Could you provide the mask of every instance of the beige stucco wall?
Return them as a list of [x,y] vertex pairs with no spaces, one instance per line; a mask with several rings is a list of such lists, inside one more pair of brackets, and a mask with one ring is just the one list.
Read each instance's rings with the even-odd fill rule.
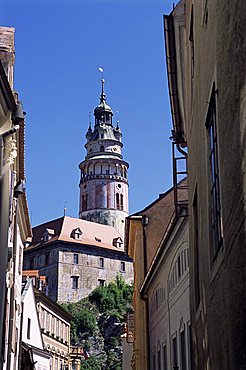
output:
[[[244,251],[246,242],[245,231],[245,211],[246,205],[245,178],[246,154],[245,150],[246,124],[246,84],[245,80],[246,70],[246,5],[245,1],[211,0],[193,2],[194,30],[194,75],[192,79],[191,43],[189,43],[192,1],[186,0],[186,43],[183,47],[187,56],[186,65],[183,71],[187,78],[186,85],[187,91],[185,108],[189,154],[189,183],[191,267],[191,314],[194,327],[194,340],[196,352],[196,369],[245,369],[246,357],[245,330],[245,276],[246,256]],[[205,125],[213,83],[216,89],[216,115],[217,121],[219,168],[223,231],[223,246],[215,261],[211,262],[210,246],[211,248],[210,230],[208,144],[207,134]],[[198,216],[198,237],[201,299],[199,307],[195,308],[195,283],[194,221],[192,205],[196,188],[197,190]]]

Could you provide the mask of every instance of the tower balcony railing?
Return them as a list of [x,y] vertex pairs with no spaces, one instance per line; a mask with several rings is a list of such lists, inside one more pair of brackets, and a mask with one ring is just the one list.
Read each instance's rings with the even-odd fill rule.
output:
[[89,175],[85,175],[85,176],[81,178],[80,183],[83,183],[89,181],[87,180],[102,179],[109,179],[122,181],[126,183],[128,183],[128,179],[120,175],[116,174],[91,174]]

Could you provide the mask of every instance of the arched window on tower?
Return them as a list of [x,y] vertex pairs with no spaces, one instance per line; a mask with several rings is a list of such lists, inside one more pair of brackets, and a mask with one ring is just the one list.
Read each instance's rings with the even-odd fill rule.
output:
[[88,194],[84,194],[83,196],[82,194],[82,211],[86,211],[88,206]]
[[116,208],[119,209],[120,209],[120,197],[119,193],[116,193]]
[[123,194],[121,194],[120,197],[120,209],[123,210]]

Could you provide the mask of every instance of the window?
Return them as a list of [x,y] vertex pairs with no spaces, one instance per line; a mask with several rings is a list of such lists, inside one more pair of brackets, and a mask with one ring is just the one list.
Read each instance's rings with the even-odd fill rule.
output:
[[80,240],[82,236],[83,233],[82,233],[81,229],[77,227],[78,228],[73,229],[70,235],[70,237],[76,240]]
[[60,326],[60,338],[63,339],[63,323],[61,323]]
[[125,272],[125,262],[121,261],[120,264],[120,270],[121,272]]
[[83,194],[82,197],[82,211],[83,211],[87,210],[88,204],[88,194]]
[[50,315],[47,311],[46,313],[46,331],[49,332],[50,330]]
[[51,334],[54,333],[54,324],[55,318],[53,317],[51,317]]
[[178,275],[178,280],[181,276],[181,257],[179,254],[177,261]]
[[74,264],[78,264],[78,257],[79,257],[77,253],[74,253],[73,256],[73,262]]
[[78,289],[78,285],[79,277],[77,276],[72,276],[72,289]]
[[98,279],[99,286],[102,286],[102,288],[105,284],[105,280],[101,279]]
[[31,320],[32,319],[28,318],[27,327],[27,339],[30,339],[30,335],[31,325]]
[[60,320],[56,319],[56,337],[59,337],[59,321]]
[[158,370],[162,370],[161,367],[161,353],[160,348],[157,353],[157,368]]
[[123,210],[123,194],[121,194],[120,197],[120,209]]
[[178,360],[177,345],[177,339],[175,336],[172,341],[173,347],[172,345],[173,349],[173,366],[178,366]]
[[120,210],[124,209],[123,208],[123,194],[116,193],[116,208]]
[[156,370],[156,357],[154,353],[153,356],[153,370]]
[[104,258],[100,257],[99,260],[99,266],[100,268],[104,268]]
[[34,258],[30,259],[29,266],[30,266],[30,270],[33,270],[34,268],[34,259],[32,259]]
[[104,146],[102,144],[100,147],[100,152],[104,152]]
[[44,310],[45,309],[41,308],[40,315],[40,319],[41,329],[45,328],[44,327]]
[[163,370],[167,370],[167,350],[166,345],[163,345],[163,352],[162,350],[163,354]]
[[184,330],[180,333],[180,337],[181,353],[181,370],[187,370],[186,359],[186,345],[185,336],[185,332]]
[[193,357],[192,342],[192,331],[190,323],[188,327],[188,331],[189,347],[189,360],[190,370],[193,370],[194,369],[193,362]]
[[211,255],[211,259],[213,262],[216,258],[221,247],[223,243],[222,215],[221,207],[220,194],[219,168],[217,134],[216,111],[215,90],[213,86],[213,90],[209,106],[209,109],[206,123],[208,139],[208,150],[209,158],[208,156],[210,170],[209,179],[210,203],[210,222],[212,242]]
[[50,255],[51,254],[47,253],[45,255],[45,265],[49,265],[50,261]]
[[116,208],[119,209],[120,209],[120,202],[119,193],[116,193]]

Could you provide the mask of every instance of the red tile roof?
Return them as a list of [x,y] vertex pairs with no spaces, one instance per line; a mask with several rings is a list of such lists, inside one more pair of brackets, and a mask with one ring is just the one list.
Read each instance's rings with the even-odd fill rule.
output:
[[[116,238],[121,238],[121,236],[116,229],[110,226],[101,224],[72,217],[65,216],[54,220],[50,221],[41,225],[39,225],[33,228],[33,240],[31,245],[25,249],[29,250],[41,246],[45,246],[55,241],[59,241],[70,242],[78,244],[87,245],[91,245],[99,247],[113,250],[124,251],[123,244],[120,248],[113,245],[113,240]],[[47,241],[42,240],[44,234],[46,230],[49,231],[50,229],[54,231],[54,235],[49,235],[52,237]],[[78,228],[81,230],[82,233],[79,240],[72,237],[72,232]]]

